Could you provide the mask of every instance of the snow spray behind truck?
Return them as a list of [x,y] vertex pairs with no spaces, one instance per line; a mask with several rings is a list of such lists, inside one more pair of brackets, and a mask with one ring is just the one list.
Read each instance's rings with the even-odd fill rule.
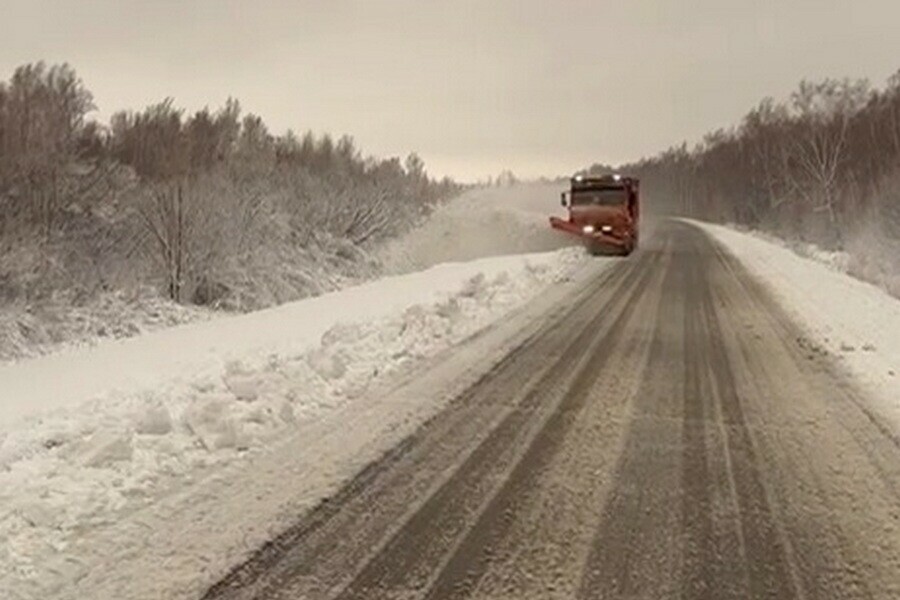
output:
[[639,206],[639,179],[615,175],[587,176],[578,175],[572,178],[570,191],[561,193],[561,204],[568,208],[569,215],[567,220],[550,216],[551,227],[579,237],[592,254],[600,254],[612,251],[628,256],[638,245]]

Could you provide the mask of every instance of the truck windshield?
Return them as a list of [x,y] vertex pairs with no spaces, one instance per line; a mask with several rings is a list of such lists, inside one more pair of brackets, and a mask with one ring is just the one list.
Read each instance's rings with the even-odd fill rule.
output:
[[618,188],[613,188],[609,189],[581,190],[572,193],[572,206],[587,206],[591,205],[598,206],[612,206],[625,204],[627,199],[627,195],[624,189]]

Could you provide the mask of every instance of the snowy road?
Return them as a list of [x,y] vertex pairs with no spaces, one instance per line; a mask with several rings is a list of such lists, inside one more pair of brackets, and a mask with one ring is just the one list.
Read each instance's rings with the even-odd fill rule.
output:
[[872,400],[856,387],[833,355],[817,350],[762,285],[695,226],[667,222],[641,252],[585,281],[531,335],[473,385],[409,437],[207,592],[207,599],[292,598],[750,598],[900,598],[900,439],[894,426],[869,409]]

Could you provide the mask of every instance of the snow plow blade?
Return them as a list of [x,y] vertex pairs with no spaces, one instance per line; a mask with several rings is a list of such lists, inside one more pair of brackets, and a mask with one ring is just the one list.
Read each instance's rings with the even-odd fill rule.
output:
[[550,223],[552,227],[578,237],[586,242],[591,242],[607,244],[619,247],[624,247],[628,245],[628,240],[624,240],[601,232],[595,231],[587,234],[582,227],[560,218],[556,217],[550,217]]
[[627,254],[631,252],[633,248],[633,241],[629,239],[624,239],[612,236],[599,231],[585,232],[583,227],[567,220],[556,217],[549,217],[551,227],[571,235],[578,237],[591,253],[599,253],[604,249],[612,249]]

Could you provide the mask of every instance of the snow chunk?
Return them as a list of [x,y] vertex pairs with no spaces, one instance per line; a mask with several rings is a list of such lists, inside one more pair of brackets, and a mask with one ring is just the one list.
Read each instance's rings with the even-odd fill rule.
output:
[[245,446],[247,442],[239,424],[235,422],[230,409],[231,399],[227,396],[213,396],[192,403],[185,412],[183,421],[188,429],[196,438],[203,448],[210,450],[224,449]]
[[131,460],[133,454],[132,435],[128,433],[101,431],[84,441],[78,450],[79,458],[84,466],[97,468],[110,466],[112,463]]
[[173,424],[171,415],[167,407],[160,403],[154,403],[146,408],[136,421],[135,426],[135,432],[139,434],[148,435],[165,435],[171,432],[173,428]]
[[224,381],[226,386],[238,400],[249,402],[256,400],[259,395],[259,381],[252,376],[245,375],[229,374],[224,377]]
[[296,416],[294,412],[293,407],[290,402],[286,401],[282,403],[278,414],[282,421],[288,424],[294,424],[296,421]]
[[345,376],[347,372],[347,368],[342,358],[333,352],[326,349],[322,349],[317,351],[310,353],[307,360],[311,368],[322,378],[328,380],[337,380]]

